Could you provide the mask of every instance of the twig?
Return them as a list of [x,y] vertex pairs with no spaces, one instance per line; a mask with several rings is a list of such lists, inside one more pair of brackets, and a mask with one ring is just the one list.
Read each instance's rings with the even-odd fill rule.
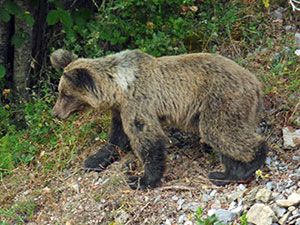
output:
[[159,190],[174,190],[189,191],[193,191],[197,189],[195,187],[191,187],[179,185],[173,185],[171,186],[167,186],[159,188]]
[[296,0],[289,0],[289,4],[292,6],[292,10],[294,11],[297,10],[295,11],[300,11],[300,6],[299,8],[295,6],[297,5],[294,4],[300,4],[300,1]]
[[147,208],[150,203],[149,201],[139,212],[133,219],[128,221],[125,225],[127,225],[131,222],[136,220],[140,215],[145,208]]

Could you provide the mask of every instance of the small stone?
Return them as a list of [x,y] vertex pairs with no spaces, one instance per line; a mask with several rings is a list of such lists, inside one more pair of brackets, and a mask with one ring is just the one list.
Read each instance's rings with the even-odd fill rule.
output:
[[172,224],[168,218],[167,220],[166,218],[165,225],[172,225]]
[[212,216],[212,215],[216,214],[217,209],[212,209],[208,210],[208,214],[207,212],[208,216]]
[[253,205],[248,212],[246,217],[248,222],[250,223],[254,223],[256,225],[270,225],[277,220],[275,215],[272,209],[268,206],[263,204],[257,203]]
[[78,193],[79,193],[79,185],[77,184],[75,184],[71,187]]
[[[293,127],[287,126],[288,127],[283,127],[282,130],[284,145],[283,147],[286,149],[294,148],[300,146],[300,129],[294,129]],[[300,44],[300,33],[298,33],[299,35],[299,46]]]
[[276,9],[273,13],[273,16],[275,19],[282,20],[283,17],[281,8]]
[[274,211],[277,217],[280,218],[285,214],[287,210],[284,208],[282,208],[278,206],[275,204],[273,208]]
[[265,162],[266,162],[267,165],[270,166],[272,165],[272,161],[271,157],[267,157]]
[[200,206],[200,203],[198,202],[190,202],[192,203],[187,203],[182,205],[182,209],[186,211],[189,210],[194,211],[192,212],[196,212]]
[[288,207],[296,205],[300,203],[300,194],[296,193],[292,193],[288,198],[287,200],[277,200],[276,203],[277,204],[282,207]]
[[300,33],[296,33],[295,35],[295,39],[294,44],[296,48],[300,48]]
[[277,222],[282,225],[285,224],[286,224],[287,220],[290,215],[291,212],[287,212],[282,218],[279,218],[281,219]]
[[275,185],[274,182],[270,181],[272,182],[268,182],[266,185],[266,189],[270,190],[271,191],[275,189]]
[[291,25],[287,25],[284,27],[286,31],[291,31],[293,27]]
[[237,208],[230,210],[230,211],[239,217],[241,216],[244,210],[243,206],[238,206]]
[[300,156],[298,156],[294,155],[293,158],[294,161],[300,161]]
[[228,201],[231,202],[241,198],[243,196],[243,192],[245,191],[236,191],[228,195]]
[[219,200],[218,200],[214,201],[214,202],[211,206],[211,208],[216,209],[220,209],[221,208],[221,204]]
[[180,215],[182,216],[179,216],[178,220],[178,224],[183,224],[184,222],[184,220],[186,216],[185,212],[184,214]]
[[153,202],[155,204],[161,200],[161,196],[158,196],[158,198],[157,196]]
[[201,197],[201,201],[207,202],[213,200],[213,197],[207,194],[203,194],[202,199]]
[[185,222],[184,225],[193,225],[193,222],[189,220]]
[[214,197],[217,192],[217,190],[213,190],[209,195],[212,197]]
[[171,200],[178,201],[179,198],[175,195],[171,198],[173,199]]
[[123,211],[122,209],[118,211],[116,215],[115,222],[118,224],[125,224],[129,218],[129,214],[124,210]]
[[246,188],[243,184],[239,184],[239,186],[238,186],[241,191],[245,191],[246,189]]
[[179,199],[177,202],[178,207],[177,205],[177,211],[181,210],[182,206],[183,202],[184,204],[185,199]]
[[290,206],[289,208],[288,206],[288,211],[292,212],[292,211],[296,210],[296,207],[294,206]]
[[259,189],[256,195],[255,199],[258,201],[263,201],[261,202],[267,203],[269,201],[272,194],[272,193],[270,190],[266,189],[262,188],[264,189]]
[[225,223],[230,223],[230,224],[238,217],[235,214],[228,210],[222,209],[217,209],[215,213],[215,214],[220,222]]

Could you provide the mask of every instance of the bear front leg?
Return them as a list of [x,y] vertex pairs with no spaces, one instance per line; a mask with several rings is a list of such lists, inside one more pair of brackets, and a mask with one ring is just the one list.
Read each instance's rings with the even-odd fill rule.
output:
[[85,166],[86,170],[90,170],[100,172],[106,169],[107,165],[108,166],[115,161],[119,159],[119,154],[115,149],[115,147],[118,147],[124,150],[131,147],[129,145],[129,140],[127,136],[124,132],[122,122],[120,115],[120,113],[116,110],[112,110],[112,122],[108,139],[108,143],[106,144],[104,148],[100,149],[96,154],[89,156],[87,160],[85,162]]
[[132,189],[139,189],[144,190],[148,188],[153,188],[158,186],[165,170],[165,147],[164,140],[156,140],[156,141],[148,139],[139,140],[142,142],[141,149],[141,155],[144,166],[144,174],[142,177],[134,176],[129,177],[127,181],[129,185]]
[[128,182],[129,186],[133,189],[142,189],[153,188],[159,185],[161,179],[163,175],[165,168],[165,145],[168,139],[166,135],[162,129],[157,116],[156,116],[155,112],[152,112],[152,108],[142,108],[137,109],[132,107],[139,104],[132,104],[121,114],[122,118],[125,132],[128,136],[130,141],[130,145],[132,149],[135,154],[143,164],[144,168],[144,175],[140,177],[135,176],[129,177]]

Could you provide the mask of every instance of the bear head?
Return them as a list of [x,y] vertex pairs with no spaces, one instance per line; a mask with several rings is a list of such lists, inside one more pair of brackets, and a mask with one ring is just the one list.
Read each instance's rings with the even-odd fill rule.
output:
[[77,111],[81,111],[89,106],[96,107],[97,94],[97,89],[95,84],[94,79],[91,74],[87,67],[81,66],[85,64],[81,62],[85,59],[77,59],[77,56],[65,50],[60,49],[56,51],[51,55],[50,59],[52,66],[56,69],[63,69],[64,71],[59,83],[58,90],[59,92],[57,100],[55,105],[50,114],[62,119],[68,118],[70,114]]

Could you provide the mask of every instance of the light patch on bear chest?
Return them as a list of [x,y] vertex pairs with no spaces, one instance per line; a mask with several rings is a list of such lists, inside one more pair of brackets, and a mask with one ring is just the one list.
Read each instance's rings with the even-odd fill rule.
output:
[[128,68],[124,67],[120,66],[121,67],[118,67],[115,79],[115,81],[119,87],[120,86],[124,91],[128,90],[128,86],[136,79],[134,72],[134,71],[127,67]]

